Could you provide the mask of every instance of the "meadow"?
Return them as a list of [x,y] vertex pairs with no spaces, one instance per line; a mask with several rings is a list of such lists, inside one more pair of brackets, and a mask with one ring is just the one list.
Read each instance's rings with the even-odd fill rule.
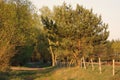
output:
[[[90,65],[86,70],[82,68],[78,67],[61,67],[63,68],[57,67],[53,67],[39,68],[31,70],[13,70],[9,72],[5,73],[0,73],[0,80],[120,80],[120,69],[119,65],[117,68],[116,66],[115,72],[115,76],[112,75],[112,66],[102,66],[102,74],[99,73],[98,66],[95,66],[95,70],[93,71],[92,72]],[[25,68],[24,66],[23,68]]]

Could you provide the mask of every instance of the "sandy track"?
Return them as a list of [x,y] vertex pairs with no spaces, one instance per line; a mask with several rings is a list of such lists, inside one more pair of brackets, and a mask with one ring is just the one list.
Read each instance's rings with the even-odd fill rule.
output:
[[12,70],[44,70],[46,68],[34,68],[22,67],[11,67]]

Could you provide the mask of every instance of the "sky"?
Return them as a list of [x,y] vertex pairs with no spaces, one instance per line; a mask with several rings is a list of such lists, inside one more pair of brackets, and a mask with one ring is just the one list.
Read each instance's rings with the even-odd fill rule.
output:
[[115,39],[113,40],[117,40],[119,39],[120,41],[120,0],[30,0],[35,6],[38,10],[39,9],[43,7],[43,6],[47,6],[51,9],[54,7],[52,6],[62,5],[63,3],[64,2],[68,4],[71,4],[73,8],[77,5],[76,4],[82,5],[84,7],[88,9],[91,9],[92,8],[94,13],[98,13],[97,14],[102,16],[102,18],[103,22],[107,23],[109,25],[108,29],[110,32],[109,37],[108,39],[110,40]]

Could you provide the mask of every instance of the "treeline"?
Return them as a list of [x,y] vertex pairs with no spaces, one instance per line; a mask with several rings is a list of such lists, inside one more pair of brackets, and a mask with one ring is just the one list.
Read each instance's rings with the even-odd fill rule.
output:
[[14,64],[17,65],[25,63],[31,56],[33,52],[34,46],[33,46],[35,43],[38,36],[39,30],[37,28],[38,23],[37,19],[37,15],[33,6],[28,0],[1,0],[0,3],[0,70],[2,71],[6,71],[4,70],[8,69],[10,64]]
[[30,1],[26,0],[4,0],[0,1],[0,71],[4,71],[8,70],[10,65],[16,66],[20,66],[24,65],[29,62],[34,62],[49,63],[53,66],[54,66],[59,62],[69,62],[73,61],[76,62],[76,66],[80,64],[81,58],[85,63],[86,59],[87,61],[92,60],[96,61],[99,57],[103,59],[104,60],[112,60],[112,57],[119,61],[120,55],[119,57],[120,51],[120,42],[119,40],[115,41],[108,41],[107,39],[109,35],[108,26],[107,24],[102,21],[102,17],[98,15],[93,13],[92,9],[90,10],[87,9],[77,4],[75,9],[72,8],[71,5],[67,5],[66,3],[62,3],[64,4],[60,6],[54,6],[53,10],[51,10],[47,7],[44,7],[40,9],[40,14],[38,14],[34,6]]

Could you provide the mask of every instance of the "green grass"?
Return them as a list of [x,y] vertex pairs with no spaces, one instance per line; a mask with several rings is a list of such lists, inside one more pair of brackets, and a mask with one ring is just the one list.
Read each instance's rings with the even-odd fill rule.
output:
[[0,80],[120,80],[120,67],[116,67],[116,72],[115,76],[112,76],[112,67],[110,66],[102,66],[102,74],[99,74],[98,66],[96,66],[94,71],[91,70],[91,67],[88,67],[85,71],[85,69],[79,67],[63,68],[58,68],[48,67],[42,70],[32,71],[12,71],[8,73],[0,73]]
[[[120,72],[116,73],[116,75],[114,76],[112,76],[112,68],[109,66],[105,66],[101,69],[103,69],[102,72],[102,74],[99,74],[99,71],[98,71],[96,66],[95,71],[92,71],[91,68],[85,69],[87,70],[79,68],[78,67],[68,68],[63,68],[56,70],[50,74],[42,77],[37,78],[34,80],[120,80]],[[119,71],[120,70],[120,69],[120,68],[116,68],[119,69],[119,70],[116,71]]]

